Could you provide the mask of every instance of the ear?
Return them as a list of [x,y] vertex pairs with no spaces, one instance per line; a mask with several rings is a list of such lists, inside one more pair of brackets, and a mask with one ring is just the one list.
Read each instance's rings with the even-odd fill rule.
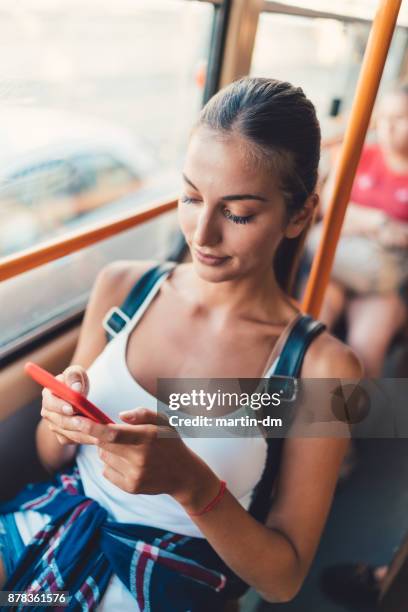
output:
[[306,226],[313,218],[316,209],[319,203],[319,197],[317,193],[314,193],[309,196],[301,210],[293,215],[287,225],[284,232],[284,236],[288,238],[294,238],[298,237]]

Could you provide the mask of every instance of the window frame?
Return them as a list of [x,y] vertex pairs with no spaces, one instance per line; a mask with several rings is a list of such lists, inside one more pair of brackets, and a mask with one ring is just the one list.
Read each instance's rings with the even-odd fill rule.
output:
[[[268,12],[307,17],[335,19],[345,22],[349,22],[372,23],[372,18],[368,17],[356,16],[351,15],[345,11],[335,12],[337,11],[324,11],[288,3],[272,0],[263,0],[263,6],[260,12]],[[403,17],[403,23],[397,24],[397,27],[408,28],[408,23]]]

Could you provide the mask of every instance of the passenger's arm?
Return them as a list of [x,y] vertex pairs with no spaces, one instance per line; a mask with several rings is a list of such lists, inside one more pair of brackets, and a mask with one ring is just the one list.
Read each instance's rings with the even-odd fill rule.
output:
[[342,229],[342,235],[363,235],[375,238],[381,229],[389,218],[384,211],[377,209],[367,207],[351,202],[348,205],[345,218]]
[[[87,369],[102,351],[106,344],[105,330],[102,326],[102,321],[106,313],[112,306],[121,304],[135,282],[139,279],[142,274],[156,263],[152,261],[118,261],[107,265],[99,273],[93,286],[82,324],[77,346],[70,363]],[[73,460],[77,451],[77,444],[69,444],[60,437],[60,441],[55,433],[49,429],[49,421],[41,418],[36,431],[36,443],[39,460],[46,469],[51,472],[56,471]],[[57,400],[56,405],[61,406],[62,402]]]
[[342,230],[342,235],[364,235],[372,238],[384,247],[391,247],[408,248],[408,223],[401,220],[393,219],[382,210],[366,207],[353,203],[349,203],[347,210],[345,219]]
[[379,229],[376,235],[379,243],[385,247],[398,247],[404,249],[408,249],[408,222],[389,218],[385,224]]

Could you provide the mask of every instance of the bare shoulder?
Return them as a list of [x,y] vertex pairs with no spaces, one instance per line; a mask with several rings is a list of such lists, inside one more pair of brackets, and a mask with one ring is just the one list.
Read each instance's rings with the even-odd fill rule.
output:
[[126,297],[132,287],[146,271],[160,262],[153,260],[118,260],[108,264],[101,269],[97,276],[93,287],[91,296],[96,293],[99,299],[108,302],[110,307],[113,305],[119,305]]
[[363,377],[363,368],[360,360],[353,350],[347,345],[326,331],[320,334],[311,344],[306,353],[302,368],[302,377],[309,378],[342,378],[357,379]]
[[93,285],[82,324],[76,349],[70,363],[81,365],[86,368],[90,365],[106,345],[106,337],[102,322],[108,311],[114,306],[120,306],[133,286],[145,272],[159,262],[152,260],[141,261],[129,260],[120,260],[110,263],[103,267],[98,274]]

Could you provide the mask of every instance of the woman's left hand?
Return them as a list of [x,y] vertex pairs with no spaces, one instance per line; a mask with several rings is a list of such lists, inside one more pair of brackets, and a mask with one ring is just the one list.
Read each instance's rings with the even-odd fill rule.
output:
[[103,472],[104,477],[127,493],[155,494],[166,493],[171,495],[184,506],[187,511],[193,513],[205,506],[216,494],[219,488],[219,479],[204,461],[187,447],[176,431],[169,423],[165,416],[144,408],[140,408],[119,414],[125,424],[98,425],[87,419],[81,419],[82,422],[86,421],[87,433],[98,439],[97,444],[99,455],[105,465]]

